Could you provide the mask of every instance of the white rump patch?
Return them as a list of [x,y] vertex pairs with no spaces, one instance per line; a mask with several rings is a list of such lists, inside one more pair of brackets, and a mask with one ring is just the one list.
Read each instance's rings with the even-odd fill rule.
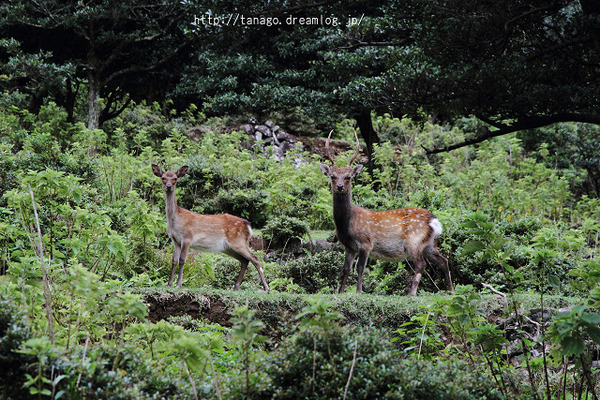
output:
[[440,221],[436,217],[429,222],[430,227],[432,228],[434,233],[433,237],[435,238],[439,237],[442,233],[442,226]]

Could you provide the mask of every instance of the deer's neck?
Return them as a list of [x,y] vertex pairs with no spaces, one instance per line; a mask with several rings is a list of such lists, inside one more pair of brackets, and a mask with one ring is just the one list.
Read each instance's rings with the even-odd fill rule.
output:
[[339,241],[346,245],[350,242],[350,230],[352,222],[352,212],[351,191],[347,193],[340,193],[334,192],[333,197],[333,214]]
[[170,192],[166,192],[166,212],[168,225],[171,226],[175,223],[175,220],[177,216],[177,212],[178,208],[176,199],[175,190]]

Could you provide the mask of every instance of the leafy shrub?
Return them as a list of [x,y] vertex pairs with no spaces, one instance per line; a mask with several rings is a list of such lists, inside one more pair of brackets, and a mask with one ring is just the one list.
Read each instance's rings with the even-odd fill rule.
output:
[[477,368],[462,362],[441,361],[425,362],[412,359],[402,360],[386,337],[376,330],[371,328],[360,330],[337,327],[329,336],[329,347],[324,340],[318,340],[309,332],[300,333],[268,356],[265,366],[271,381],[260,393],[260,398],[295,399],[303,398],[320,399],[346,398],[351,399],[377,398],[406,399],[460,399],[477,400],[502,399],[491,380]]
[[[294,283],[302,288],[308,293],[316,293],[324,291],[335,291],[339,282],[344,261],[344,257],[343,253],[337,250],[328,250],[319,252],[307,254],[303,257],[287,261],[281,268],[280,273],[282,277],[292,279]],[[350,278],[349,286],[352,284],[352,275]]]
[[31,331],[28,325],[25,321],[23,313],[17,305],[8,299],[0,299],[0,397],[11,399],[30,399],[29,394],[25,394],[23,387],[25,380],[25,375],[29,370],[28,366],[34,363],[34,357],[17,351],[21,346],[25,342],[31,337]]
[[270,243],[270,248],[281,248],[290,247],[294,248],[300,243],[302,239],[308,235],[310,228],[307,223],[294,217],[284,215],[272,218],[265,226],[263,230],[263,235]]
[[177,398],[193,398],[189,395],[185,396],[182,392],[183,382],[155,372],[157,366],[145,358],[140,350],[130,346],[119,347],[99,345],[85,355],[79,351],[69,357],[53,360],[57,372],[67,377],[60,386],[67,394],[66,398],[78,399],[83,398],[98,398],[114,400],[135,400],[143,398],[152,399],[181,396]]
[[264,190],[248,189],[237,189],[232,190],[220,190],[216,197],[208,202],[203,208],[203,212],[212,213],[227,213],[241,217],[250,221],[253,227],[260,228],[264,226],[271,213],[268,200],[268,195]]
[[[388,294],[404,294],[410,281],[409,275],[403,265],[404,263],[379,261],[370,260],[368,265],[372,268],[369,268],[365,277],[365,292],[370,292]],[[424,280],[421,284],[420,289],[422,290],[428,287],[428,280]]]

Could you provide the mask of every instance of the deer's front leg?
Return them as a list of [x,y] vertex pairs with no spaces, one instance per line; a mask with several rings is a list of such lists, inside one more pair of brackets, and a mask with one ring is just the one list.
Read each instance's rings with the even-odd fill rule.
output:
[[364,270],[368,261],[368,257],[369,253],[364,251],[359,251],[358,259],[357,264],[358,282],[357,283],[357,293],[362,293],[362,289],[363,277]]
[[182,281],[183,271],[188,251],[190,245],[189,244],[184,242],[181,246],[181,252],[179,258],[179,272],[178,276],[177,287],[181,287],[182,285]]
[[172,286],[174,278],[179,262],[179,260],[181,252],[181,246],[177,241],[173,240],[174,245],[174,249],[172,259],[172,269],[170,277],[168,284],[168,286]]
[[350,272],[351,267],[356,255],[356,253],[351,250],[352,249],[346,248],[345,259],[342,278],[339,290],[339,293],[343,293],[345,290],[345,288],[347,281],[348,276]]

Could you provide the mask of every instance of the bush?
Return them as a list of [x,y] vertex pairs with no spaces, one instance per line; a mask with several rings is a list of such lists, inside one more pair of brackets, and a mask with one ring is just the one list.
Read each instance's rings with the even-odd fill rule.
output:
[[213,201],[209,201],[205,212],[214,213],[227,213],[244,218],[250,221],[252,226],[256,228],[260,228],[264,226],[268,219],[271,213],[269,205],[267,193],[262,190],[251,189],[237,190],[221,190]]
[[270,243],[270,248],[282,248],[289,247],[294,248],[301,243],[302,238],[307,236],[310,231],[309,225],[305,222],[297,218],[284,215],[272,218],[265,226],[263,230],[263,235]]
[[461,362],[442,361],[426,362],[412,359],[402,360],[387,338],[374,328],[368,328],[361,331],[338,327],[328,335],[329,340],[314,336],[314,332],[304,331],[291,340],[282,344],[281,348],[269,354],[264,366],[271,381],[259,394],[258,398],[297,399],[303,398],[320,399],[342,398],[345,392],[347,399],[380,399],[384,398],[410,400],[434,399],[457,400],[480,400],[503,399],[488,376],[481,372],[483,369]]
[[[301,287],[308,293],[315,293],[325,291],[335,291],[339,282],[344,261],[344,256],[342,252],[334,249],[313,253],[309,253],[305,256],[297,259],[292,259],[282,266],[281,272],[282,278],[291,278],[293,282]],[[350,276],[350,281],[354,278]],[[351,281],[347,285],[354,283]]]
[[25,381],[25,374],[29,372],[28,368],[34,361],[34,357],[29,355],[16,352],[31,336],[30,328],[26,323],[22,312],[18,306],[9,300],[0,300],[0,398],[7,399],[30,399],[29,394],[25,394],[27,391],[22,388]]
[[79,384],[64,389],[67,394],[67,398],[75,399],[86,398],[98,398],[114,400],[127,400],[168,398],[191,399],[191,395],[184,394],[181,389],[185,384],[163,374],[157,374],[155,365],[142,355],[141,350],[129,346],[121,347],[98,346],[87,357],[91,359],[87,362],[83,362],[82,354],[74,355],[67,359],[55,361],[58,372],[68,377],[63,382],[71,380],[75,383],[79,377]]

